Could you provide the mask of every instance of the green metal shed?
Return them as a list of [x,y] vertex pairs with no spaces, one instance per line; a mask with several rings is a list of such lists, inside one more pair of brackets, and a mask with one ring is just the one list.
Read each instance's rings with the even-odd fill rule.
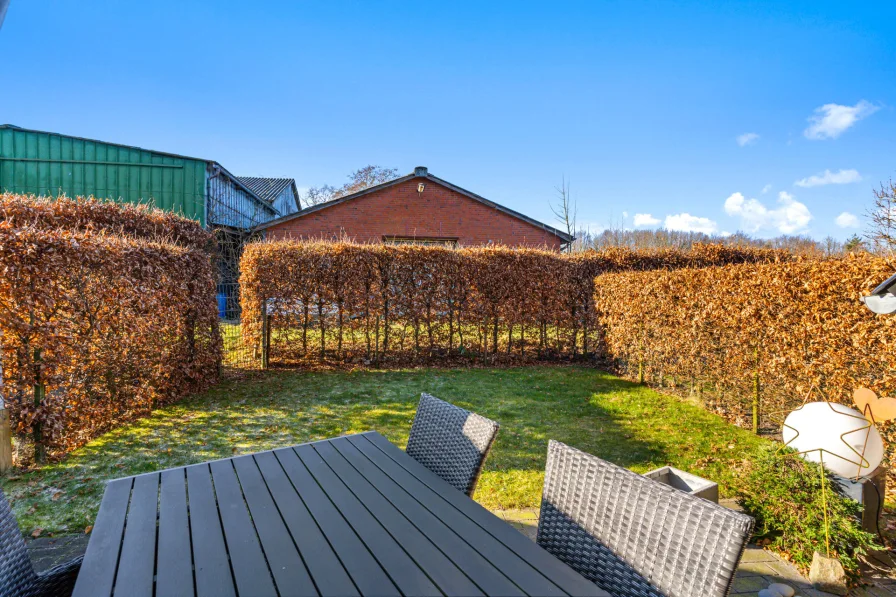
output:
[[206,224],[206,160],[58,134],[24,129],[11,125],[0,125],[0,189],[12,192],[50,196],[65,194],[71,197],[92,195],[99,198],[136,203],[150,203],[161,209],[177,213]]
[[0,125],[0,190],[55,197],[64,193],[70,197],[93,195],[98,198],[133,203],[150,203],[161,209],[177,213],[206,224],[205,182],[206,160],[77,137],[24,129],[8,124]]
[[85,196],[134,203],[144,203],[197,220],[205,226],[247,230],[281,215],[275,207],[215,161],[55,133],[25,129],[12,125],[0,125],[0,191],[55,197],[64,194],[70,197]]

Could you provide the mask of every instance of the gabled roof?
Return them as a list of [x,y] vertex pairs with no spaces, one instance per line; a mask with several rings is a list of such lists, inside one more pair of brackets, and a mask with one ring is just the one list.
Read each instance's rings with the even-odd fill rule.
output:
[[297,187],[294,179],[290,178],[247,177],[239,175],[238,180],[260,197],[269,203],[273,203],[283,190],[291,186],[297,209],[301,209]]
[[360,191],[337,199],[311,206],[297,212],[261,224],[257,229],[261,230],[341,204],[414,179],[428,180],[461,194],[496,210],[521,220],[535,227],[546,231],[562,239],[564,243],[572,242],[575,238],[567,233],[531,218],[521,213],[496,203],[476,194],[448,182],[428,173],[427,169],[423,167],[417,167],[415,172]]

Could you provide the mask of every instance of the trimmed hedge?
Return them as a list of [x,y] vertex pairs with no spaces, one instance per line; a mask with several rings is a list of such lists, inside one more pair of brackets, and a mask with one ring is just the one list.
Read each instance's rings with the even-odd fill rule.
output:
[[214,238],[195,221],[145,205],[122,204],[98,200],[92,197],[71,199],[64,196],[57,199],[5,193],[0,196],[0,220],[15,227],[48,230],[62,229],[97,234],[138,238],[195,249],[210,251],[214,248]]
[[[863,253],[830,260],[800,259],[786,262],[731,265],[682,271],[630,272],[599,276],[595,282],[596,309],[603,333],[606,356],[618,373],[656,385],[671,386],[697,394],[708,407],[742,426],[751,425],[753,397],[759,398],[760,425],[779,431],[785,413],[799,405],[813,385],[831,400],[852,406],[854,388],[865,386],[884,396],[896,395],[896,354],[893,350],[893,339],[896,335],[896,316],[872,314],[859,299],[892,274],[892,266],[886,260]],[[896,425],[889,423],[881,427],[889,442],[891,460],[896,448]]]
[[619,249],[568,256],[541,250],[495,246],[455,249],[441,247],[354,244],[349,242],[279,241],[247,245],[241,261],[243,336],[248,345],[261,345],[263,308],[267,309],[271,363],[287,364],[317,364],[325,362],[443,362],[449,359],[484,359],[490,362],[594,356],[600,336],[596,327],[592,281],[599,273],[632,269],[678,268],[786,258],[778,251],[699,244],[687,252],[668,250],[643,252]]
[[[148,413],[155,405],[168,402],[207,385],[216,379],[221,352],[215,297],[215,273],[209,252],[199,248],[209,246],[210,236],[196,223],[154,210],[61,199],[52,203],[21,196],[0,196],[0,358],[2,362],[2,397],[9,408],[15,431],[34,440],[36,456],[62,454],[121,422]],[[109,229],[142,237],[110,235]]]

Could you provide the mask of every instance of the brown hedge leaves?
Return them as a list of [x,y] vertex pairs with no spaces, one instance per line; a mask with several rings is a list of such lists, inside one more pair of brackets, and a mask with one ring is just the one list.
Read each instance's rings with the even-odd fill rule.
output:
[[376,245],[298,241],[276,241],[248,245],[241,260],[243,334],[247,342],[258,346],[262,340],[262,310],[265,304],[270,324],[270,357],[272,363],[371,362],[444,362],[448,359],[486,358],[489,362],[535,359],[573,358],[594,353],[599,336],[596,329],[592,281],[599,273],[632,269],[677,268],[784,258],[778,251],[701,245],[688,252],[670,251],[637,252],[619,249],[568,256],[533,249],[497,247],[451,249],[439,247]]
[[893,273],[885,260],[862,253],[832,260],[800,260],[776,263],[732,265],[684,271],[630,272],[599,276],[595,283],[598,318],[605,333],[606,352],[621,372],[635,378],[641,366],[648,382],[674,385],[700,393],[709,406],[744,425],[749,422],[754,379],[758,376],[763,424],[778,428],[782,418],[774,415],[796,407],[814,384],[832,400],[851,405],[853,389],[864,385],[886,396],[896,391],[896,354],[892,348],[896,330],[896,316],[872,314],[858,299]]
[[152,407],[178,398],[215,380],[220,359],[220,342],[215,301],[215,274],[209,253],[210,235],[194,222],[152,209],[67,199],[51,202],[7,194],[0,196],[0,354],[3,369],[1,395],[10,410],[15,432],[32,435],[38,458],[46,451],[58,454],[78,446],[120,422],[148,413]]
[[64,229],[74,231],[145,239],[197,249],[211,250],[213,246],[213,237],[194,221],[174,214],[142,205],[112,203],[89,198],[68,199],[63,196],[59,202],[31,196],[1,194],[0,199],[0,220],[16,227],[31,227],[46,230]]

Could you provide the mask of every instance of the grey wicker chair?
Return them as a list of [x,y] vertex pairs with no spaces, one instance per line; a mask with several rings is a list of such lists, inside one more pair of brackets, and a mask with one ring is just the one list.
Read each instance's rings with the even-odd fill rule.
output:
[[40,574],[35,572],[27,552],[25,543],[6,496],[0,490],[0,597],[36,597],[40,596],[55,597],[71,596],[83,557],[79,557]]
[[538,544],[616,597],[724,597],[729,594],[735,571],[751,534],[754,522],[750,517],[688,494],[552,440],[549,444],[546,474],[537,537]]
[[473,494],[485,459],[493,443],[499,427],[496,422],[441,400],[426,393],[422,393],[405,452],[453,486],[468,495]]

